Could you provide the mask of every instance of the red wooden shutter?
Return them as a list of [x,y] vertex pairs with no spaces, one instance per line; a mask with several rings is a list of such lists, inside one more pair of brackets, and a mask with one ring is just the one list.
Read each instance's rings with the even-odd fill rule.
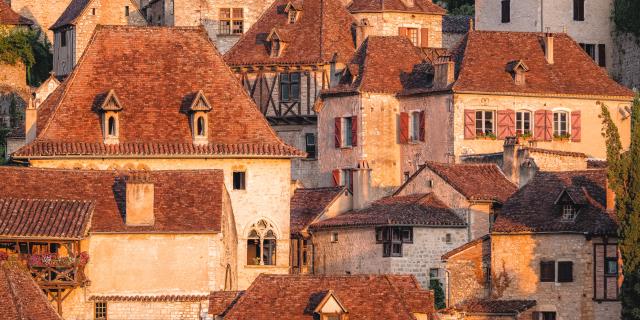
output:
[[579,111],[574,111],[572,112],[571,113],[571,137],[572,141],[576,142],[580,142],[581,140],[581,112]]
[[426,134],[425,121],[426,123],[425,115],[425,111],[420,111],[419,120],[419,140],[423,142],[426,140]]
[[357,146],[357,139],[358,127],[357,116],[353,116],[352,119],[352,126],[351,131],[352,141],[352,145],[353,147]]
[[545,110],[545,141],[551,141],[553,138],[553,112],[549,111],[550,110]]
[[408,28],[404,27],[400,27],[399,26],[398,31],[399,36],[402,36],[407,37],[408,35]]
[[544,140],[545,128],[545,123],[546,111],[544,110],[537,110],[534,115],[534,138],[536,141],[540,141]]
[[506,137],[515,136],[515,110],[498,110],[498,139],[505,139]]
[[475,110],[464,109],[464,138],[467,139],[475,139],[476,135],[476,129],[475,124],[476,120],[475,118],[476,114]]
[[338,117],[337,117],[333,120],[335,120],[335,130],[334,134],[335,146],[336,148],[340,148],[342,146],[341,135],[342,119]]
[[409,139],[409,117],[408,113],[404,112],[400,112],[400,135],[399,140],[401,144],[405,144],[408,143]]
[[427,28],[422,28],[420,31],[421,37],[420,42],[421,40],[421,47],[429,47],[429,29]]
[[339,186],[340,184],[340,171],[339,169],[335,169],[332,171],[333,181],[335,186]]

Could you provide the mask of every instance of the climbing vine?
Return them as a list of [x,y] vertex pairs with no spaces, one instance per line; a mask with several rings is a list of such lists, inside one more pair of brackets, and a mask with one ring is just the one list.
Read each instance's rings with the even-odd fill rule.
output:
[[21,28],[8,29],[0,30],[0,63],[9,64],[14,64],[20,61],[25,65],[27,72],[27,83],[32,86],[37,86],[47,79],[52,68],[52,55],[50,49],[50,45],[42,35],[41,30],[33,30]]
[[640,39],[640,1],[636,0],[614,0],[613,20],[616,27],[616,31],[629,33],[633,34]]

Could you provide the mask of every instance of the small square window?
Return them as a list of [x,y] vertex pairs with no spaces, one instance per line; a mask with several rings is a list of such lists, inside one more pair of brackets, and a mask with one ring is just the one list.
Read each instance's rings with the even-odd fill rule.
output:
[[314,133],[306,133],[305,136],[305,150],[307,154],[307,159],[316,159],[316,137]]
[[96,8],[92,8],[92,15],[95,16],[96,14]]
[[336,232],[332,232],[331,237],[331,242],[333,243],[338,242],[338,233]]
[[125,6],[125,16],[129,16],[130,15],[130,11],[129,6]]
[[449,233],[448,232],[445,236],[445,241],[447,244],[451,244],[452,242],[452,235]]
[[436,268],[433,268],[429,269],[429,275],[430,279],[439,279],[440,277],[440,269]]
[[411,227],[402,227],[401,230],[402,242],[405,243],[411,243],[413,242],[413,238],[412,229]]
[[245,172],[233,172],[233,189],[236,190],[245,190],[246,186],[245,177]]
[[575,221],[576,215],[577,217],[577,212],[576,208],[573,205],[567,204],[563,206],[563,210],[562,219],[564,221]]
[[96,302],[95,305],[95,319],[98,320],[106,320],[107,318],[107,303],[105,302]]

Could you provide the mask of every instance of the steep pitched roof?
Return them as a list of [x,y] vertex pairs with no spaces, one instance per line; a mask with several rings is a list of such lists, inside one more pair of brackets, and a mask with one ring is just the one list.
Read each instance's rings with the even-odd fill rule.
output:
[[54,30],[68,25],[74,25],[76,20],[81,14],[87,6],[92,0],[72,0],[69,4],[65,10],[54,24],[50,28],[50,30]]
[[[60,227],[74,237],[82,237],[86,231],[85,220],[92,210],[89,232],[217,232],[221,230],[222,198],[224,190],[223,174],[221,170],[177,171],[158,171],[150,172],[150,178],[154,185],[154,206],[155,224],[151,226],[127,226],[124,221],[126,197],[126,174],[112,171],[66,170],[16,167],[0,167],[0,175],[4,181],[0,185],[0,196],[15,200],[4,200],[1,206],[7,206],[9,215],[10,219],[0,221],[0,230],[7,232],[5,228],[17,223],[35,235],[47,237],[60,234],[46,228]],[[2,235],[26,235],[9,227],[10,232]],[[76,223],[72,226],[61,227],[63,223]],[[27,199],[49,199],[37,201]]]
[[470,22],[474,20],[472,16],[456,15],[444,15],[442,23],[442,32],[447,33],[464,34],[468,32],[470,27]]
[[290,232],[293,234],[298,233],[308,227],[310,223],[327,209],[327,208],[337,197],[345,192],[345,188],[341,187],[331,187],[327,188],[302,188],[296,189],[290,203],[291,221]]
[[[571,232],[597,234],[616,234],[617,224],[615,213],[606,211],[606,170],[593,170],[558,172],[540,172],[526,185],[515,193],[504,205],[494,224],[492,232],[506,233],[511,232]],[[562,206],[555,203],[562,192],[572,194],[579,207],[575,221],[562,221]]]
[[[554,34],[554,64],[548,64],[545,58],[543,42],[544,33],[518,32],[473,31],[468,33],[466,39],[456,51],[460,70],[453,88],[455,92],[485,92],[498,93],[595,96],[599,97],[606,96],[630,99],[634,96],[632,91],[610,79],[605,70],[597,66],[593,60],[583,51],[575,41],[565,34]],[[526,75],[526,84],[516,85],[511,75],[505,68],[508,63],[522,59],[530,69]]]
[[[335,57],[338,61],[347,62],[355,52],[355,45],[352,34],[351,28],[355,21],[339,0],[305,0],[298,20],[294,24],[289,24],[288,17],[284,10],[290,0],[276,0],[262,15],[258,20],[245,34],[225,55],[226,62],[232,66],[262,64],[305,64],[326,63],[332,61]],[[285,35],[285,45],[281,55],[277,57],[271,57],[268,44],[266,38],[274,29],[278,29],[278,34]]]
[[56,312],[47,298],[28,272],[24,270],[16,263],[0,261],[0,320],[63,320]]
[[410,6],[402,0],[353,0],[347,7],[349,11],[353,13],[368,12],[394,12],[419,13],[427,14],[446,15],[447,11],[443,8],[435,4],[430,0],[414,0],[414,5]]
[[244,291],[217,291],[211,293],[209,297],[209,302],[208,315],[218,315],[224,317],[227,313],[235,304],[244,293]]
[[420,49],[414,46],[408,38],[399,36],[369,36],[359,48],[349,65],[349,71],[341,80],[339,85],[323,92],[324,97],[332,94],[366,92],[379,93],[388,93],[392,94],[417,87],[425,87],[430,85],[432,78],[432,68],[430,64],[425,62],[425,56]]
[[[98,26],[83,56],[70,76],[38,109],[38,137],[34,142],[17,151],[13,157],[22,158],[43,156],[56,157],[69,155],[80,156],[146,156],[171,157],[177,155],[210,156],[294,157],[301,156],[302,152],[286,144],[279,139],[222,59],[203,28],[186,28],[115,26]],[[100,103],[111,89],[115,92],[123,108],[119,115],[120,130],[119,145],[104,145],[99,109]],[[208,114],[208,144],[193,145],[188,109],[194,97],[201,89],[213,108]],[[140,43],[153,43],[153,46],[141,46]]]
[[430,193],[428,194],[417,194],[406,196],[394,196],[386,197],[372,203],[370,207],[360,210],[346,212],[335,217],[313,223],[310,227],[312,229],[318,229],[336,227],[350,227],[394,225],[430,226],[443,227],[441,226],[456,227],[462,227],[466,226],[465,222],[434,195]]
[[224,319],[235,320],[246,319],[263,320],[277,318],[296,320],[314,319],[314,310],[325,296],[331,290],[349,312],[349,319],[355,320],[368,319],[415,319],[414,313],[434,314],[432,293],[421,289],[414,276],[386,275],[321,276],[312,275],[275,275],[261,274],[231,308],[227,313]]
[[24,17],[12,10],[10,6],[4,1],[0,1],[0,25],[33,25],[33,21],[29,19]]

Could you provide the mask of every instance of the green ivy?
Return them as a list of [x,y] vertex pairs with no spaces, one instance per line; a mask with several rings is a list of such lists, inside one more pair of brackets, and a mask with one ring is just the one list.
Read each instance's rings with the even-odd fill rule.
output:
[[436,310],[444,309],[446,307],[445,298],[445,294],[441,283],[440,280],[436,279],[432,279],[430,280],[429,289],[434,291],[434,305]]
[[51,46],[43,37],[40,30],[35,30],[20,28],[15,28],[10,30],[0,30],[0,63],[14,64],[22,60],[27,70],[27,83],[32,86],[38,86],[49,77],[49,73],[52,69],[52,55],[50,50]]
[[630,33],[640,38],[640,0],[615,0],[614,4],[613,15],[613,20],[615,24],[617,31]]

